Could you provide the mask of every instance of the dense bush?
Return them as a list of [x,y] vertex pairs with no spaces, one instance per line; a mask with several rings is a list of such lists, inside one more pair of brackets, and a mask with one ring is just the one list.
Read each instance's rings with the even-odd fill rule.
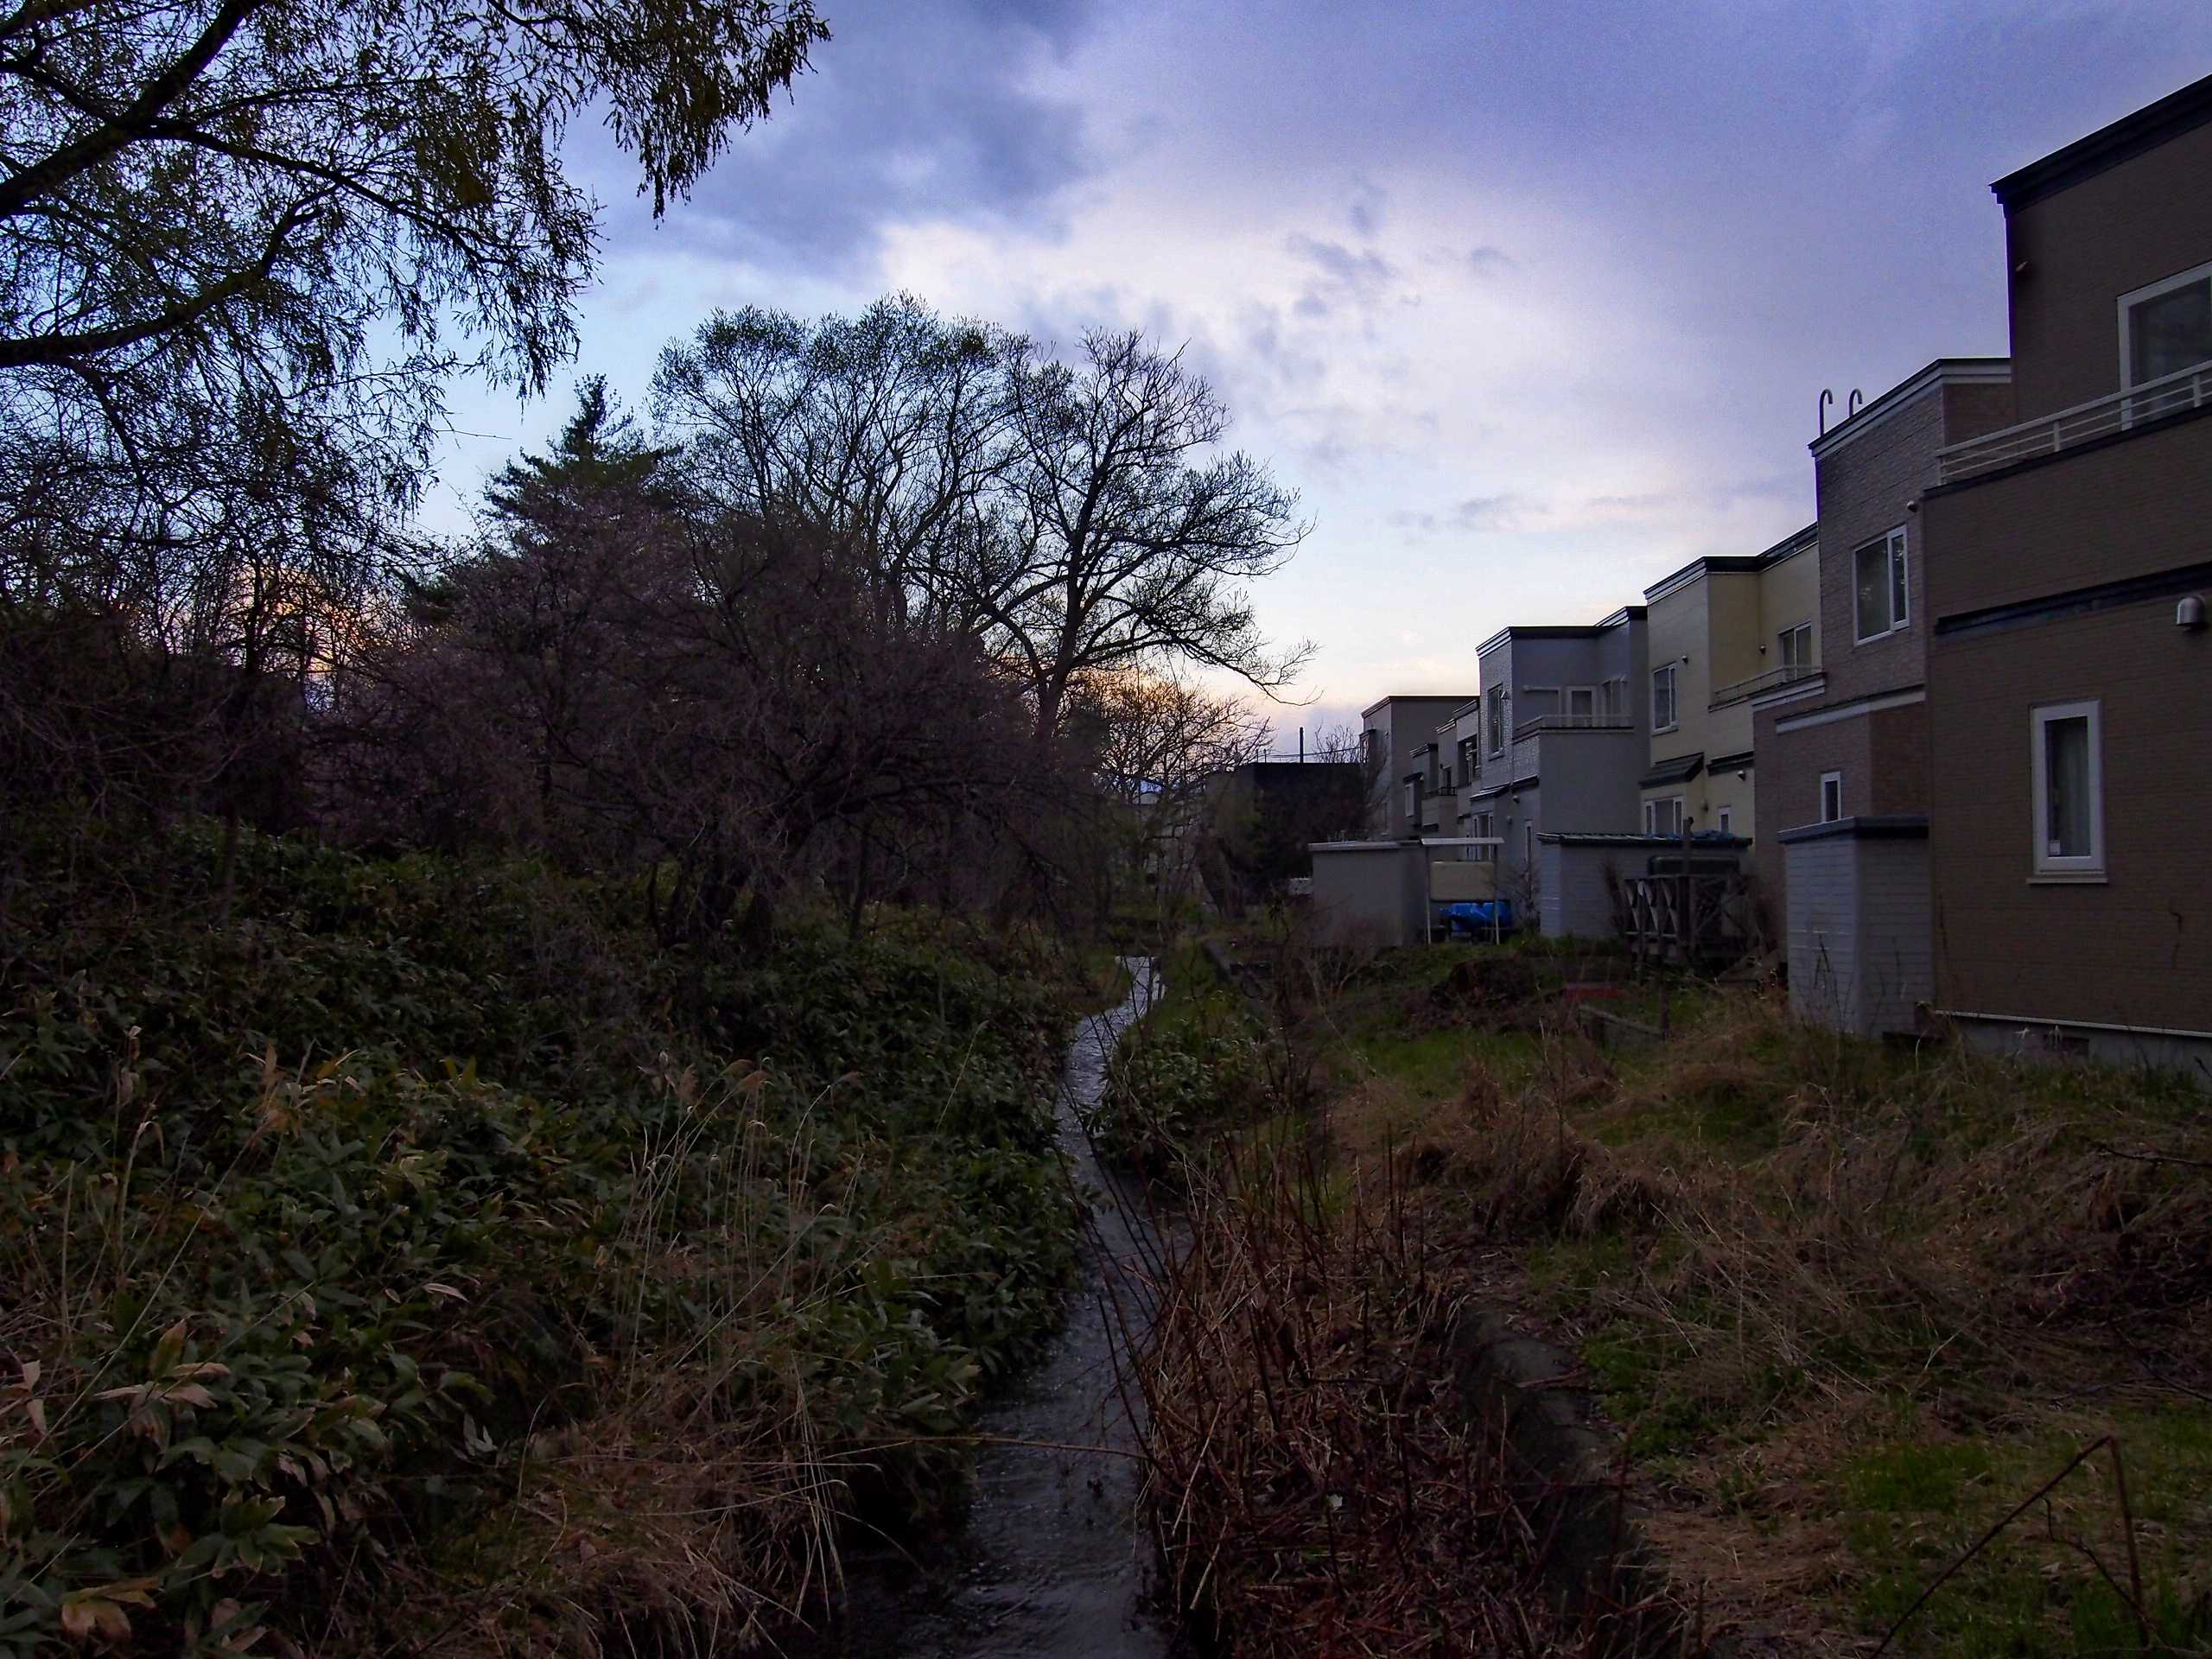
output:
[[[366,1585],[406,1583],[416,1613],[443,1586],[454,1640],[493,1624],[505,1641],[558,1643],[524,1564],[546,1558],[546,1529],[593,1527],[592,1571],[563,1570],[562,1601],[628,1622],[719,1618],[741,1631],[790,1591],[837,1514],[866,1499],[925,1502],[973,1393],[1050,1327],[1071,1256],[1070,1210],[1048,1120],[1058,1010],[1034,972],[1001,972],[912,936],[854,943],[795,931],[769,953],[658,948],[626,892],[522,867],[371,860],[248,835],[239,849],[232,922],[216,925],[219,832],[193,826],[139,846],[27,837],[0,947],[0,1651],[33,1652],[63,1632],[211,1650],[263,1627],[279,1643],[384,1644]],[[637,1590],[648,1551],[613,1548],[631,1535],[702,1564],[693,1583]],[[577,1448],[620,1442],[630,1455],[593,1462]],[[564,1482],[558,1505],[524,1497]]]
[[1185,945],[1165,966],[1166,995],[1123,1035],[1109,1061],[1104,1089],[1085,1126],[1104,1151],[1146,1167],[1166,1169],[1193,1152],[1204,1133],[1236,1124],[1273,1107],[1281,1046],[1272,1040],[1231,988],[1222,982],[1201,950]]

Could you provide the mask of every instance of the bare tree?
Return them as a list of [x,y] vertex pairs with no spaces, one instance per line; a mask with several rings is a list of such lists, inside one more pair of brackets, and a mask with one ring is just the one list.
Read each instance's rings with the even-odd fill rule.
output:
[[700,493],[765,525],[802,525],[837,537],[875,569],[887,596],[895,594],[917,618],[965,625],[973,620],[963,601],[976,584],[965,579],[991,541],[1010,449],[1002,369],[1011,344],[1001,332],[977,321],[943,319],[911,295],[881,300],[855,319],[830,318],[810,324],[762,308],[715,315],[690,338],[665,349],[655,381],[654,406],[666,435],[684,444],[687,467]]
[[1227,671],[1268,693],[1286,687],[1311,652],[1306,645],[1276,653],[1259,629],[1246,585],[1280,569],[1304,536],[1294,493],[1277,485],[1263,466],[1241,452],[1215,454],[1228,428],[1228,413],[1206,382],[1138,332],[1086,334],[1077,363],[1063,364],[1025,346],[1011,359],[1007,390],[1015,440],[1005,516],[1006,550],[977,600],[1001,652],[1020,663],[1032,686],[1038,731],[1058,729],[1073,683],[1084,675],[1186,664]]

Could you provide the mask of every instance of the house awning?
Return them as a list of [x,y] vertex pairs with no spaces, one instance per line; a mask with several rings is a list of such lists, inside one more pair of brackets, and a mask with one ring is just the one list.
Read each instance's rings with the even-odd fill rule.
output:
[[1660,760],[1638,780],[1639,787],[1649,788],[1685,782],[1695,777],[1704,768],[1704,755],[1701,751]]

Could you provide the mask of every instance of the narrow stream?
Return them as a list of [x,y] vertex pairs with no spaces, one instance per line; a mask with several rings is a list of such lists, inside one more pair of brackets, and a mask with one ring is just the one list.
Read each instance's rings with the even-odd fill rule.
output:
[[1059,1137],[1074,1183],[1099,1195],[1084,1229],[1078,1281],[1053,1344],[1015,1387],[982,1414],[977,1431],[996,1441],[978,1452],[974,1492],[963,1523],[935,1543],[849,1552],[844,1614],[810,1651],[823,1656],[895,1656],[901,1659],[976,1659],[1035,1656],[1069,1659],[1152,1659],[1179,1651],[1171,1628],[1150,1617],[1145,1602],[1151,1550],[1131,1517],[1138,1487],[1137,1429],[1123,1401],[1117,1361],[1150,1319],[1149,1285],[1162,1240],[1140,1184],[1100,1165],[1079,1117],[1101,1096],[1108,1060],[1122,1033],[1148,1007],[1158,978],[1149,959],[1123,958],[1132,986],[1119,1006],[1084,1020],[1071,1038],[1057,1109]]

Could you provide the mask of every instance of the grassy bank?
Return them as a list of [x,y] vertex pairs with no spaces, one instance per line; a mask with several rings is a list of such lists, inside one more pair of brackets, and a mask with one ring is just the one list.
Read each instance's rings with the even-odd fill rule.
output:
[[[1663,1545],[1708,1621],[1778,1630],[1819,1650],[1848,1651],[1904,1623],[1895,1650],[2000,1655],[2207,1650],[2212,1637],[2212,1113],[2186,1084],[2094,1067],[2016,1065],[1942,1047],[1903,1052],[1801,1027],[1771,994],[1677,988],[1666,995],[1667,1035],[1626,1050],[1593,1046],[1560,993],[1576,966],[1533,953],[1436,950],[1395,957],[1329,986],[1298,1017],[1329,1081],[1321,1141],[1339,1181],[1406,1187],[1461,1295],[1509,1308],[1577,1349],[1624,1434]],[[2090,1446],[2099,1448],[2007,1525],[2005,1516]],[[1653,1024],[1657,999],[1634,988],[1618,1002]]]
[[65,1635],[168,1651],[236,1649],[257,1630],[276,1649],[433,1653],[725,1649],[805,1613],[835,1588],[837,1530],[852,1516],[896,1524],[955,1491],[966,1406],[1052,1326],[1072,1235],[1048,1113],[1068,997],[1043,957],[1005,945],[952,944],[895,917],[861,944],[797,923],[769,950],[663,946],[639,923],[637,894],[532,868],[362,858],[247,836],[227,910],[219,893],[219,833],[190,824],[158,840],[24,840],[0,912],[0,1651],[37,1652]]

